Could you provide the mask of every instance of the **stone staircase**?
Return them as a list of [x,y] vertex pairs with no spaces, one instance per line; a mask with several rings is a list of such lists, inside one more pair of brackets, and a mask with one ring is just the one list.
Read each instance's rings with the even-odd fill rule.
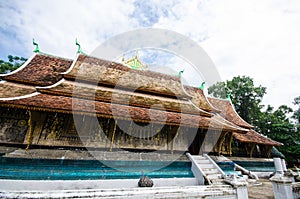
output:
[[199,179],[199,184],[224,184],[223,179],[226,175],[225,174],[213,160],[207,155],[206,154],[202,155],[192,155],[188,153],[187,155],[191,161],[192,163],[192,170],[196,178]]

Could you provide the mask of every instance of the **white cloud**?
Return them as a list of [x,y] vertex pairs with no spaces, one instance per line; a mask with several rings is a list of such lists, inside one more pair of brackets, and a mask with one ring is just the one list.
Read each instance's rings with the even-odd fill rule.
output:
[[232,1],[185,1],[171,8],[173,16],[161,17],[155,27],[162,27],[175,30],[197,41],[208,53],[214,61],[223,79],[230,79],[234,76],[241,75],[247,75],[253,78],[257,85],[260,84],[267,87],[268,92],[263,102],[276,106],[283,104],[287,104],[291,105],[292,99],[300,94],[300,88],[295,85],[300,85],[299,55],[300,51],[300,11],[300,5],[299,1],[285,1],[287,2],[269,0],[265,1],[248,1],[234,0]]
[[[281,1],[277,0],[249,1],[245,0],[211,1],[200,1],[196,0],[184,1],[161,1],[157,0],[141,1],[123,1],[119,0],[101,1],[73,1],[31,1],[1,2],[0,7],[0,25],[0,36],[5,36],[4,40],[0,41],[1,48],[10,49],[21,49],[28,53],[32,51],[31,37],[34,37],[39,43],[42,50],[47,53],[73,58],[76,51],[74,40],[78,38],[84,50],[89,53],[101,42],[114,35],[140,27],[151,27],[164,28],[176,31],[198,42],[214,61],[223,79],[229,79],[237,75],[247,75],[253,78],[256,83],[267,87],[268,93],[263,102],[276,106],[283,104],[291,105],[293,98],[299,95],[300,75],[299,65],[300,41],[300,1],[294,0]],[[185,72],[185,75],[189,74],[192,78],[192,72]],[[7,33],[3,31],[12,31]]]
[[89,51],[93,49],[106,38],[111,36],[137,27],[137,21],[129,16],[135,10],[131,1],[119,1],[114,0],[110,1],[75,1],[71,0],[65,1],[18,1],[13,3],[7,2],[10,6],[6,5],[1,12],[6,14],[1,14],[0,24],[3,24],[3,29],[9,29],[16,32],[16,40],[23,43],[26,51],[32,50],[31,38],[35,38],[40,45],[41,50],[44,52],[73,58],[76,51],[75,40],[76,36],[85,50]]

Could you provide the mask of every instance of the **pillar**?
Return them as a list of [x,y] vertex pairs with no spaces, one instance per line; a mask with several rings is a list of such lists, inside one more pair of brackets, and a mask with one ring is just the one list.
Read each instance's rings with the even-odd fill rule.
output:
[[114,143],[115,135],[116,131],[117,121],[113,119],[112,119],[110,124],[109,125],[109,135],[110,133],[109,139],[111,139],[110,142],[110,146],[109,151],[112,151]]
[[276,174],[274,175],[282,176],[283,174],[282,162],[280,158],[275,158],[273,159],[276,171]]
[[233,137],[233,133],[230,133],[230,136],[228,144],[229,156],[232,156],[232,145]]
[[217,153],[219,157],[220,155],[222,146],[227,134],[227,132],[222,132],[222,133],[216,145]]
[[253,143],[251,143],[250,152],[249,153],[251,159],[253,156],[253,152],[256,145]]
[[29,114],[28,125],[29,129],[28,127],[28,136],[26,137],[27,143],[26,151],[27,150],[28,150],[32,142],[33,137],[33,133],[32,120],[32,114],[30,110],[29,109]]
[[293,195],[292,182],[291,178],[290,178],[283,176],[277,175],[275,174],[270,180],[272,183],[275,199],[290,199],[294,198]]
[[281,159],[282,166],[283,172],[286,172],[287,170],[285,159]]
[[237,198],[238,199],[248,199],[248,191],[247,187],[248,183],[243,179],[237,179],[236,175],[232,175],[231,177],[224,180],[226,183],[232,185],[235,190],[236,190]]

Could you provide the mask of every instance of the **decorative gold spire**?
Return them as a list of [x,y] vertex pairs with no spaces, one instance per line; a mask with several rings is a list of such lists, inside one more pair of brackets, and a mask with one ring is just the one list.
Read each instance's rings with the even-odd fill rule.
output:
[[122,63],[130,68],[140,70],[144,70],[148,69],[148,65],[147,64],[143,64],[139,58],[138,55],[137,51],[135,56],[131,58],[126,61],[125,60],[123,56],[122,61]]

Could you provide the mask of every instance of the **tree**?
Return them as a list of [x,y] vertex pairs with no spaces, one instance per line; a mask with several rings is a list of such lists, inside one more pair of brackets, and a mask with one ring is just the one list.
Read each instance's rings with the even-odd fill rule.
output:
[[269,127],[265,128],[270,132],[267,133],[263,131],[261,132],[265,134],[266,134],[271,138],[275,140],[284,144],[284,145],[279,147],[279,150],[286,156],[286,160],[291,164],[295,163],[299,161],[300,147],[300,136],[299,132],[289,116],[287,116],[294,112],[291,108],[286,106],[287,105],[282,105],[275,111],[269,114],[270,119],[264,122],[268,123]]
[[14,56],[10,55],[8,55],[8,61],[5,61],[0,59],[0,74],[2,74],[10,72],[16,69],[22,65],[27,59],[23,57]]
[[254,125],[256,124],[257,116],[260,112],[260,111],[263,106],[260,104],[264,95],[266,92],[266,88],[261,86],[255,87],[254,83],[252,78],[245,76],[237,76],[232,79],[225,82],[219,82],[212,86],[208,88],[208,93],[213,95],[214,97],[225,98],[227,94],[230,94],[232,102],[234,105],[237,112],[243,119],[249,123]]
[[294,118],[299,126],[300,122],[300,96],[299,96],[295,98],[293,103],[294,105],[298,105],[298,109],[294,112],[293,116],[293,120]]
[[[268,105],[265,111],[261,111],[264,106],[261,103],[263,97],[266,92],[266,88],[261,86],[255,87],[251,78],[243,76],[244,77],[239,76],[225,82],[220,82],[208,88],[209,93],[216,97],[225,98],[227,93],[231,93],[231,99],[238,114],[246,121],[254,126],[255,130],[267,136],[272,139],[285,144],[279,147],[279,149],[285,156],[290,165],[294,163],[299,163],[300,145],[300,127],[299,129],[300,117],[300,96],[294,99],[294,104],[299,106],[299,107],[294,113],[292,108],[285,105],[280,106],[276,111],[272,106]],[[292,112],[292,118],[296,120],[296,124],[292,122],[291,117]]]

